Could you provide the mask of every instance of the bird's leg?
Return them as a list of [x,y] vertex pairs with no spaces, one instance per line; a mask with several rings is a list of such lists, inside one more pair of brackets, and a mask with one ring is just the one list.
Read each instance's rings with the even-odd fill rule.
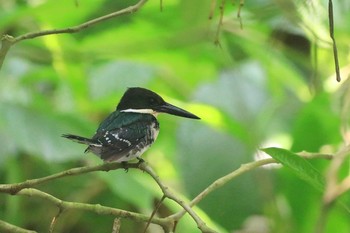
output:
[[[129,169],[128,166],[128,162],[126,161],[124,161],[120,163],[122,164],[122,165],[126,173],[127,173]],[[139,165],[145,162],[145,160],[141,159],[143,158],[137,157],[138,161],[138,163]]]
[[126,173],[127,173],[129,169],[128,166],[128,162],[124,161],[120,163],[122,164],[122,165]]

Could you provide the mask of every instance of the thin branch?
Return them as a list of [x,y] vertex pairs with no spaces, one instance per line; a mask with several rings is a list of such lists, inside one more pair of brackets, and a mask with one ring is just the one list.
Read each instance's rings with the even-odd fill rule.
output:
[[4,232],[19,233],[38,233],[35,231],[33,231],[21,228],[11,224],[4,221],[0,220],[0,232]]
[[[107,172],[111,170],[122,169],[120,168],[125,169],[124,165],[120,163],[103,163],[105,164],[98,165],[74,168],[41,178],[33,179],[18,183],[12,184],[0,184],[0,192],[12,194],[15,194],[21,190],[25,188],[28,188],[33,187],[40,184],[46,183],[50,181],[64,177],[73,176],[79,175],[95,171],[105,171]],[[139,167],[139,163],[128,163],[126,168],[137,168]]]
[[[205,189],[192,200],[189,204],[189,206],[193,207],[206,197],[208,195],[212,192],[221,187],[235,178],[245,173],[257,168],[265,165],[279,162],[272,158],[266,158],[268,159],[263,159],[244,164],[242,164],[239,168],[228,174],[216,180]],[[332,159],[333,157],[332,155],[315,153],[302,152],[298,154],[307,159],[314,159],[318,158],[325,159]],[[177,213],[173,215],[169,216],[169,218],[172,218],[176,220],[179,220],[186,212],[182,210]]]
[[[64,201],[52,195],[42,191],[32,188],[24,188],[15,195],[20,195],[24,196],[35,197],[45,200],[51,203],[61,210],[64,211],[73,210],[77,210],[93,212],[99,215],[112,215],[121,218],[127,218],[133,220],[137,222],[145,222],[149,221],[149,216],[133,212],[105,206],[98,204],[91,204],[75,202]],[[152,223],[157,224],[163,227],[167,227],[172,224],[167,219],[163,219],[155,217],[151,220]]]
[[53,233],[54,231],[54,229],[58,219],[61,215],[63,211],[62,207],[61,209],[60,207],[59,210],[57,214],[53,217],[51,222],[50,225],[49,229],[49,233]]
[[312,153],[304,151],[301,152],[296,154],[306,159],[320,159],[333,160],[334,156],[335,155],[330,154],[316,153]]
[[220,36],[221,28],[223,24],[224,13],[225,9],[225,0],[221,0],[221,3],[219,7],[220,12],[219,16],[219,20],[216,32],[215,39],[214,44],[215,42],[215,44],[220,46],[220,38],[219,40]]
[[245,1],[243,0],[239,0],[239,4],[237,12],[237,17],[239,20],[241,30],[242,28],[243,30],[243,24],[241,15],[241,11],[244,6]]
[[[277,161],[271,158],[267,158],[269,159],[264,159],[245,164],[243,164],[236,170],[216,180],[206,188],[192,200],[189,204],[189,206],[193,207],[206,197],[209,194],[215,190],[221,187],[236,177],[241,175],[251,170],[264,165],[273,163],[277,163]],[[171,216],[168,217],[176,220],[180,219],[186,212],[183,210]]]
[[96,24],[122,15],[134,13],[140,8],[148,1],[146,0],[141,0],[136,4],[128,7],[118,11],[102,16],[92,20],[86,22],[79,25],[62,29],[43,30],[43,31],[29,33],[19,36],[15,38],[13,43],[16,43],[23,40],[30,39],[42,36],[50,35],[54,34],[75,33],[79,32],[82,30],[92,26]]
[[336,41],[334,35],[334,26],[333,9],[333,5],[332,0],[329,0],[328,3],[328,8],[329,26],[329,31],[331,39],[332,39],[334,59],[335,65],[336,79],[339,83],[341,80],[340,71],[338,58],[338,54],[337,50]]
[[33,32],[27,33],[17,37],[13,37],[6,34],[2,39],[2,46],[0,50],[0,70],[4,60],[7,53],[11,47],[18,42],[28,39],[32,39],[38,37],[50,35],[54,34],[75,33],[102,22],[122,15],[135,13],[137,11],[148,1],[146,0],[141,0],[134,5],[128,7],[118,11],[108,14],[86,22],[76,26],[60,29],[42,30],[44,31]]
[[217,189],[218,189],[233,179],[247,172],[264,165],[273,163],[277,163],[277,161],[271,158],[267,158],[269,159],[264,159],[245,164],[243,164],[236,170],[232,172],[227,175],[220,178],[216,180],[210,185],[205,189],[190,202],[190,206],[193,206],[200,202],[203,199],[210,193]]
[[164,194],[157,204],[152,213],[149,219],[149,220],[146,225],[144,229],[143,233],[147,233],[146,232],[150,224],[152,219],[155,215],[158,210],[165,199],[166,197]]

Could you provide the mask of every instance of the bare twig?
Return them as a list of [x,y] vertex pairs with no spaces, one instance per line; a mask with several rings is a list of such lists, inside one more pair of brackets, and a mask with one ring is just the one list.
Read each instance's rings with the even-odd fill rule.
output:
[[[119,163],[103,163],[105,164],[94,166],[88,166],[84,167],[74,168],[61,172],[48,176],[36,179],[33,179],[18,183],[12,184],[0,184],[0,192],[14,194],[25,188],[29,188],[41,184],[63,177],[79,175],[95,171],[107,171],[119,169],[125,169],[125,165],[123,165]],[[139,167],[139,163],[128,163],[126,168],[137,168]]]
[[[105,206],[98,204],[89,204],[85,203],[73,202],[64,201],[53,196],[45,192],[32,188],[24,188],[15,195],[19,195],[40,198],[49,202],[53,204],[58,208],[63,211],[72,210],[77,210],[93,212],[99,215],[109,215],[116,216],[120,218],[127,218],[133,220],[137,222],[147,222],[149,219],[149,216],[133,212]],[[163,227],[167,227],[169,224],[169,220],[154,217],[151,221],[152,223],[160,225]]]
[[321,159],[332,160],[334,157],[334,155],[330,154],[316,153],[312,153],[304,151],[298,153],[296,153],[300,156],[306,159]]
[[51,222],[50,224],[49,233],[53,233],[54,231],[54,229],[58,219],[61,215],[63,211],[60,207],[59,210],[57,214],[53,217]]
[[241,15],[241,11],[244,5],[244,0],[239,0],[239,4],[237,12],[237,17],[239,20],[241,30],[242,28],[243,30],[243,24]]
[[153,211],[149,219],[149,220],[146,225],[144,229],[143,233],[147,233],[146,232],[150,224],[152,219],[155,215],[158,210],[165,199],[166,197],[164,194],[161,199],[161,201],[160,199]]
[[217,45],[220,45],[220,38],[219,40],[220,36],[221,28],[223,24],[224,13],[225,9],[225,0],[221,0],[221,5],[220,3],[219,9],[220,11],[219,20],[216,32],[215,39],[214,43]]
[[19,233],[38,233],[35,231],[29,230],[21,228],[11,224],[4,221],[0,220],[0,232],[4,232]]
[[133,13],[139,10],[148,0],[141,0],[134,5],[128,7],[118,11],[102,16],[86,22],[79,25],[62,29],[53,29],[27,33],[17,37],[13,37],[9,35],[5,35],[2,39],[2,46],[0,50],[0,70],[4,60],[7,53],[11,47],[18,42],[28,39],[32,39],[38,37],[50,35],[54,34],[75,33],[99,23],[122,15],[129,14]]
[[339,67],[338,54],[337,50],[336,41],[334,35],[334,26],[333,9],[333,5],[332,0],[329,0],[328,3],[329,3],[328,6],[329,26],[329,31],[331,39],[332,39],[334,59],[335,65],[336,79],[339,83],[341,80],[340,71]]
[[[251,170],[264,165],[278,162],[274,159],[270,158],[267,159],[264,159],[245,164],[243,164],[236,170],[216,180],[206,188],[192,200],[189,204],[189,206],[193,207],[206,197],[209,194],[215,190],[221,187],[236,177],[241,175]],[[183,210],[171,216],[169,216],[169,218],[173,218],[177,220],[181,218],[185,213],[186,215],[186,211]]]
[[[232,172],[216,180],[205,189],[192,200],[189,204],[189,206],[193,207],[206,197],[207,195],[223,186],[230,181],[239,176],[247,172],[257,168],[265,165],[279,162],[272,158],[266,158],[268,159],[264,159],[252,162],[246,164],[242,164],[239,168]],[[333,157],[332,155],[315,153],[302,152],[298,154],[307,159],[313,159],[317,158],[328,159],[332,159]],[[169,216],[169,218],[173,218],[176,220],[180,219],[186,212],[182,210],[177,213],[173,215]]]

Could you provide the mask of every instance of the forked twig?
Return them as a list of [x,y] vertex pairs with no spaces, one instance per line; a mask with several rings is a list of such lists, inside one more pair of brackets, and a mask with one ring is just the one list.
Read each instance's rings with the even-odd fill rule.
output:
[[129,14],[133,13],[139,10],[148,0],[141,0],[134,5],[127,7],[123,9],[91,20],[76,26],[60,29],[42,30],[44,31],[32,32],[28,33],[15,37],[8,35],[3,36],[2,41],[2,45],[0,51],[0,70],[2,66],[6,55],[11,47],[18,42],[28,39],[32,39],[38,37],[50,35],[54,34],[75,33],[102,22],[122,15]]

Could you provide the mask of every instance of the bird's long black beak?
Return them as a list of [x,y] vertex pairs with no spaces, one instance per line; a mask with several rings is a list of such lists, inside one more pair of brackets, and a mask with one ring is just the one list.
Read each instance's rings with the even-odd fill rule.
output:
[[157,108],[156,111],[170,114],[182,117],[194,119],[200,119],[199,117],[185,110],[175,106],[168,103],[166,103]]

